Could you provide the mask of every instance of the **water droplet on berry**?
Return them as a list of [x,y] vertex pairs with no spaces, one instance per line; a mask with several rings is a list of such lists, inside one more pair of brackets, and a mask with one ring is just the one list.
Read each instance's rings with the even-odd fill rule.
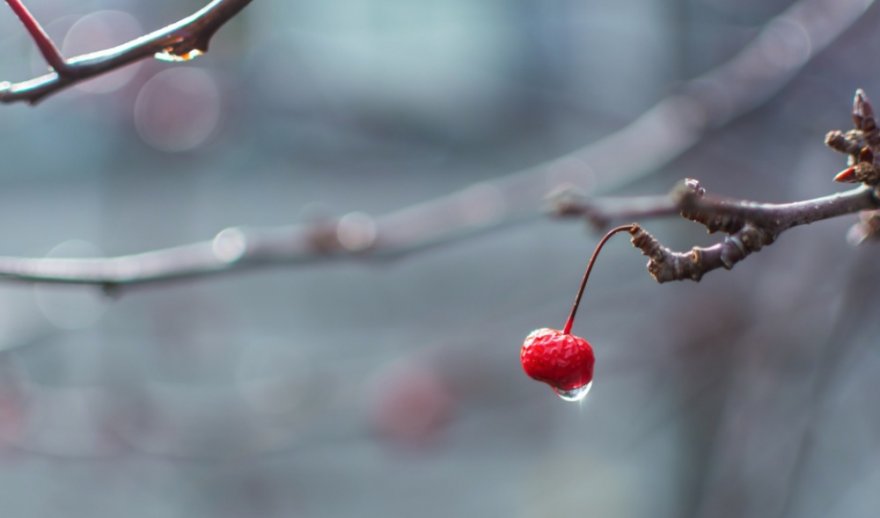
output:
[[563,390],[554,388],[554,390],[563,401],[574,402],[582,401],[588,394],[592,386],[592,381],[582,386],[569,390]]

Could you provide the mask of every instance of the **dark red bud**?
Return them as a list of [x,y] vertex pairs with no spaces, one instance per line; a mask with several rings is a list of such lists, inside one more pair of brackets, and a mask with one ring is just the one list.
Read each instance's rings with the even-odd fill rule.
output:
[[835,176],[834,181],[838,182],[853,183],[857,182],[855,175],[856,171],[855,167],[849,167],[842,171]]

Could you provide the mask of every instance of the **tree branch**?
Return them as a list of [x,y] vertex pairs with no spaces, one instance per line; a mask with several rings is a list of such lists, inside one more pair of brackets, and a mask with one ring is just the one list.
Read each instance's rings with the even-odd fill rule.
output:
[[354,213],[334,221],[321,221],[308,225],[262,228],[231,227],[223,230],[210,240],[137,254],[103,258],[30,258],[0,257],[0,278],[18,281],[69,284],[84,284],[101,286],[112,295],[124,286],[206,276],[234,270],[242,270],[275,264],[306,264],[319,261],[357,257],[389,260],[405,253],[411,253],[422,247],[428,247],[428,243],[410,242],[409,236],[403,235],[393,216],[378,223],[365,214]]
[[709,247],[694,247],[690,252],[675,252],[663,246],[651,235],[640,228],[632,236],[633,245],[649,257],[648,271],[660,283],[676,280],[689,280],[699,281],[705,273],[720,268],[730,269],[751,254],[774,242],[781,233],[793,227],[860,211],[880,208],[880,201],[874,188],[863,186],[845,192],[809,200],[783,204],[763,204],[746,201],[702,196],[691,190],[684,196],[680,196],[677,205],[682,217],[703,224],[711,232],[722,231],[728,234],[722,242]]
[[241,11],[252,0],[214,0],[195,13],[163,28],[115,47],[66,59],[62,57],[57,48],[37,21],[19,0],[5,0],[22,22],[53,71],[45,75],[17,83],[0,82],[0,103],[25,102],[35,104],[50,95],[81,81],[97,76],[151,56],[168,61],[185,61],[206,52],[211,39],[218,29]]
[[793,227],[857,212],[880,209],[880,198],[873,187],[863,186],[844,192],[808,200],[782,204],[763,203],[708,196],[697,181],[689,179],[674,189],[660,203],[657,197],[632,198],[617,210],[601,209],[591,203],[578,204],[569,201],[558,215],[568,217],[579,216],[606,223],[625,219],[661,217],[679,214],[684,218],[704,225],[712,233],[720,231],[729,234],[721,243],[708,247],[694,247],[690,252],[676,252],[665,247],[639,225],[632,233],[632,244],[649,257],[648,271],[660,283],[677,280],[700,280],[705,273],[722,267],[728,270],[749,255],[773,243],[781,233]]
[[727,233],[737,232],[749,223],[780,232],[789,228],[860,211],[880,208],[870,203],[874,190],[866,185],[844,192],[807,200],[781,204],[764,203],[705,195],[706,191],[696,179],[685,179],[665,196],[652,196],[588,200],[583,198],[575,199],[576,194],[569,192],[556,195],[563,199],[555,202],[554,215],[561,217],[583,217],[607,226],[614,222],[636,219],[650,219],[677,215],[704,225],[710,233],[721,231]]
[[[113,295],[130,286],[202,277],[275,265],[302,265],[333,260],[353,259],[382,262],[390,261],[444,244],[453,236],[460,240],[472,232],[480,232],[479,222],[486,215],[475,214],[465,205],[447,202],[440,204],[431,202],[397,212],[375,219],[363,213],[351,213],[336,220],[322,220],[310,224],[259,228],[230,227],[220,232],[210,240],[136,254],[102,258],[40,258],[0,257],[0,279],[28,282],[91,285],[102,287],[109,294]],[[474,193],[462,202],[481,204],[477,199],[482,194],[487,197],[482,202],[491,203],[493,191]]]
[[687,179],[664,197],[653,196],[612,200],[589,200],[571,191],[558,193],[555,198],[555,213],[561,217],[582,217],[602,227],[618,220],[645,219],[676,215],[701,224],[711,233],[722,232],[729,234],[722,242],[709,247],[694,247],[690,252],[673,252],[636,224],[631,232],[633,245],[649,257],[648,268],[650,274],[660,283],[676,280],[700,280],[705,273],[722,267],[728,270],[749,255],[773,243],[781,233],[793,227],[848,214],[861,213],[860,221],[855,228],[860,229],[859,242],[878,232],[878,222],[880,171],[874,157],[880,157],[880,131],[875,120],[872,105],[862,90],[857,90],[854,98],[853,113],[854,129],[847,132],[831,131],[826,138],[826,144],[833,149],[848,155],[849,167],[834,178],[839,182],[862,182],[860,187],[847,191],[813,199],[782,204],[763,203],[709,196],[697,180]]

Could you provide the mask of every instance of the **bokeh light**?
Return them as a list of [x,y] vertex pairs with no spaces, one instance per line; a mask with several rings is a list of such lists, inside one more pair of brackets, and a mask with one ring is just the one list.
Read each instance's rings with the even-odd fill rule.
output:
[[371,413],[370,418],[375,431],[384,439],[405,447],[427,445],[438,438],[453,416],[455,403],[452,392],[445,381],[436,370],[410,359],[405,359],[393,363],[377,374],[373,382],[372,400],[369,404]]
[[[55,326],[61,329],[70,330],[83,329],[93,325],[100,319],[106,310],[108,305],[106,298],[99,289],[93,287],[75,286],[63,286],[35,285],[34,292],[37,304],[45,318]],[[70,240],[57,245],[48,253],[47,257],[99,257],[103,254],[94,244],[81,240]]]
[[[118,45],[142,35],[144,30],[136,17],[126,12],[114,10],[104,10],[88,14],[78,19],[68,30],[61,46],[63,56],[69,57],[105,49]],[[84,92],[97,94],[114,92],[129,83],[137,74],[143,63],[139,62],[75,85],[76,89]]]
[[144,142],[157,150],[171,153],[190,151],[206,143],[217,130],[221,119],[222,105],[220,91],[216,81],[208,71],[188,66],[167,68],[158,73],[143,85],[137,97],[134,108],[134,120],[138,133]]

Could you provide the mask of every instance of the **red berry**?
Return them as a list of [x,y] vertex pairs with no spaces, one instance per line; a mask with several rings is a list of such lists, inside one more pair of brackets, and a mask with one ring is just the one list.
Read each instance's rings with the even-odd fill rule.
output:
[[551,386],[562,399],[569,401],[579,401],[587,395],[592,383],[595,359],[592,347],[585,339],[571,334],[574,321],[585,288],[598,254],[607,241],[616,233],[627,232],[634,235],[639,229],[638,225],[632,224],[613,228],[602,237],[589,260],[570,313],[562,331],[548,328],[537,329],[527,336],[521,348],[520,357],[521,363],[526,374],[536,380],[544,382]]
[[592,380],[595,358],[592,348],[585,339],[553,329],[542,328],[534,331],[527,336],[522,346],[520,357],[522,366],[527,375],[536,380],[548,383],[562,398],[581,399]]

